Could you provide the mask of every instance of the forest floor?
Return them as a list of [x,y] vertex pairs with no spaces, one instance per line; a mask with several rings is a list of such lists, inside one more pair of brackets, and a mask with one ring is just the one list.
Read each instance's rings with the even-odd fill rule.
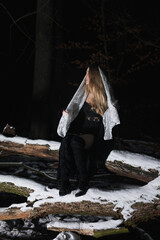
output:
[[[11,239],[19,239],[23,240],[28,239],[37,239],[41,240],[45,239],[50,240],[54,239],[58,234],[57,232],[48,231],[46,227],[47,224],[50,220],[50,216],[46,216],[48,217],[38,219],[30,220],[18,220],[0,221],[0,239],[4,240]],[[131,187],[145,185],[140,182],[136,180],[125,178],[127,177],[118,176],[104,168],[99,170],[91,181],[89,186],[90,188],[94,187],[105,190],[113,190],[120,189],[123,185],[123,188],[130,186]],[[54,166],[53,160],[47,159],[42,159],[34,157],[27,157],[16,155],[2,157],[0,161],[7,162],[23,162],[27,165],[32,167],[40,171],[44,171],[50,176],[56,179],[57,170]],[[57,181],[49,179],[22,167],[12,166],[8,168],[4,167],[0,169],[0,174],[5,175],[12,175],[29,179],[46,186],[50,188],[57,188]],[[12,194],[1,192],[0,195],[0,207],[2,208],[10,206],[13,203],[22,203],[26,201],[26,197],[19,196]],[[160,228],[159,230],[160,218],[139,225],[143,230],[150,234],[151,237],[155,240],[159,240]],[[135,230],[131,230],[129,233],[118,235],[114,235],[100,238],[98,239],[115,240],[130,240],[134,239],[139,240],[143,238]],[[94,239],[96,238],[88,236],[80,235],[81,239]],[[73,190],[77,184],[76,180],[71,182]]]

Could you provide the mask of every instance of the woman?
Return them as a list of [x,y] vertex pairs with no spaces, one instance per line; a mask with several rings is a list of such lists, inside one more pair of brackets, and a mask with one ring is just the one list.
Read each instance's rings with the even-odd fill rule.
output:
[[102,147],[104,140],[112,139],[112,128],[116,125],[120,123],[118,114],[110,94],[110,89],[106,78],[102,71],[99,67],[88,67],[86,73],[86,74],[81,84],[66,109],[63,113],[59,123],[57,131],[60,136],[63,137],[60,148],[59,153],[59,164],[58,177],[60,180],[60,186],[59,195],[63,196],[71,192],[69,181],[71,175],[75,169],[78,173],[79,186],[79,190],[76,194],[76,197],[84,195],[87,191],[88,177],[89,175],[87,163],[88,163],[87,158],[89,152],[96,154],[103,151],[98,150],[99,146]]

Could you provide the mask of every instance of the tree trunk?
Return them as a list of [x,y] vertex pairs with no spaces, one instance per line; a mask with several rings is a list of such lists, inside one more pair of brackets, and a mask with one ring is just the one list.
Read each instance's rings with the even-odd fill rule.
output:
[[51,58],[52,58],[53,40],[53,1],[48,1],[46,5],[46,0],[37,0],[37,7],[36,30],[36,45],[35,64],[34,75],[33,92],[33,96],[31,117],[30,138],[39,138],[48,139],[50,131],[50,120],[49,122],[51,112],[50,105],[51,86],[52,76],[51,71],[52,67],[52,63]]
[[63,18],[62,20],[63,12],[63,1],[61,0],[52,1],[38,0],[37,3],[36,33],[36,49],[35,60],[34,79],[33,88],[31,120],[30,133],[30,137],[35,139],[39,138],[44,139],[52,139],[58,138],[57,132],[56,130],[58,122],[58,113],[60,110],[61,95],[63,82],[63,67],[64,63],[63,58],[63,49],[59,50],[55,47],[62,42],[63,34]]

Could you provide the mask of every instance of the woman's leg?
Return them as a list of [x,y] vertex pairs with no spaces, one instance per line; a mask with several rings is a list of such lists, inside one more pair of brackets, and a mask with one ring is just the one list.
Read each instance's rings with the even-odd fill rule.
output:
[[72,171],[71,171],[73,166],[73,162],[72,153],[71,149],[70,144],[72,138],[73,137],[69,135],[62,139],[61,145],[59,151],[59,161],[58,174],[58,178],[60,181],[60,188],[59,195],[62,196],[63,196],[71,192],[70,187],[69,179]]
[[[88,150],[86,146],[90,146],[91,145],[89,142],[89,138],[87,137],[88,142],[86,142],[84,137],[76,135],[72,137],[71,142],[70,142],[73,154],[73,155],[77,169],[78,173],[79,181],[79,189],[81,190],[80,192],[76,194],[76,196],[80,196],[85,194],[87,190],[88,180],[87,162],[88,154]],[[90,140],[91,142],[93,141],[91,140]]]
[[83,134],[79,136],[85,141],[85,149],[86,149],[88,153],[87,160],[87,174],[88,182],[89,180],[93,175],[95,171],[96,167],[95,163],[94,148],[94,135],[90,134]]
[[85,149],[89,150],[92,146],[94,142],[94,135],[90,134],[81,134],[80,137],[84,140],[85,144]]

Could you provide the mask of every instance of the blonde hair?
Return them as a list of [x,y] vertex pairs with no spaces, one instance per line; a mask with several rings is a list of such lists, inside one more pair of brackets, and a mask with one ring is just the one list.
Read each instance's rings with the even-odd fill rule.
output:
[[92,93],[94,97],[94,101],[92,105],[92,108],[95,109],[96,112],[102,116],[108,107],[107,102],[107,98],[103,83],[100,74],[99,69],[94,67],[89,67],[89,73],[88,71],[89,77],[89,84],[86,85],[86,95],[89,95],[87,94]]

